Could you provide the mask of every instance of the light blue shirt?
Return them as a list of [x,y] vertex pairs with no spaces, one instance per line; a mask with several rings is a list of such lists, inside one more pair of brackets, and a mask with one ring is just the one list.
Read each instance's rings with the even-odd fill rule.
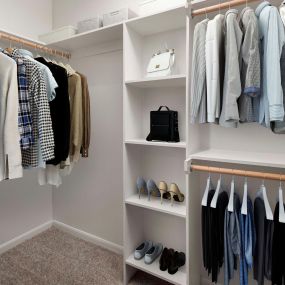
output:
[[256,15],[259,20],[259,28],[261,44],[261,59],[263,65],[261,79],[262,77],[262,88],[260,102],[259,119],[259,123],[270,127],[270,122],[275,121],[283,121],[284,116],[283,93],[281,82],[280,60],[283,46],[285,43],[285,35],[283,23],[279,14],[278,9],[270,4],[269,2],[265,1],[258,6],[256,10]]

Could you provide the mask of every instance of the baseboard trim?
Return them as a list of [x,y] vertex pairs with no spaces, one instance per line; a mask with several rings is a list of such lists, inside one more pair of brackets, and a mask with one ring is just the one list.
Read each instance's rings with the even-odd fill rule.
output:
[[102,247],[118,254],[123,254],[123,247],[121,246],[101,238],[94,235],[71,226],[55,220],[44,223],[44,224],[34,228],[23,234],[16,237],[11,240],[0,245],[0,254],[1,254],[13,248],[27,240],[32,238],[48,229],[52,226],[54,226],[61,230],[71,234],[72,235]]
[[23,234],[16,237],[11,240],[0,245],[0,254],[1,254],[13,248],[27,240],[30,239],[39,234],[50,228],[53,224],[53,221],[49,221],[39,226],[34,228]]
[[119,245],[106,240],[94,235],[76,228],[58,221],[54,220],[53,223],[54,226],[72,235],[102,247],[118,254],[123,254],[123,247]]

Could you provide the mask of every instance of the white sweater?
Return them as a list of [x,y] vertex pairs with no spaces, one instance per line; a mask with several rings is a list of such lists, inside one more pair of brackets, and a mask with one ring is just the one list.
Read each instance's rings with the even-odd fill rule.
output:
[[208,21],[208,27],[206,35],[206,66],[207,88],[207,121],[210,123],[215,123],[220,116],[221,108],[221,99],[222,83],[220,80],[222,73],[221,66],[224,64],[223,59],[224,35],[223,29],[224,29],[224,15],[217,15],[213,20]]
[[20,136],[18,128],[18,105],[19,107],[18,94],[17,69],[17,65],[15,61],[2,53],[0,53],[0,181],[7,179],[12,179],[22,177],[23,173],[20,144]]

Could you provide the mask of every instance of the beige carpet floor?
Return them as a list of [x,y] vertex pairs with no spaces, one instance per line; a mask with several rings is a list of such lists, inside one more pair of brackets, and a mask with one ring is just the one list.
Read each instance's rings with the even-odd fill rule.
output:
[[[123,260],[121,256],[93,244],[80,239],[52,227],[48,230],[35,237],[0,255],[0,285],[122,285]],[[164,285],[168,284],[139,271],[131,281],[129,285]]]

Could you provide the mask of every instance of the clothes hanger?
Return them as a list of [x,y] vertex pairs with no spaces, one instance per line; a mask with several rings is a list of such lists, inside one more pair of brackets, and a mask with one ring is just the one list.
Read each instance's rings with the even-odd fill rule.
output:
[[211,208],[216,208],[217,204],[217,202],[220,190],[221,188],[222,176],[220,173],[220,178],[219,178],[215,192],[211,202]]
[[208,203],[207,204],[208,200],[208,196],[210,189],[212,185],[211,179],[211,175],[209,171],[209,177],[208,175],[206,187],[202,200],[202,201],[201,205],[206,207]]
[[266,214],[266,219],[269,220],[273,220],[273,214],[268,200],[267,193],[264,181],[263,179],[263,182],[261,186],[261,191],[264,203]]
[[245,177],[244,186],[243,200],[241,209],[241,213],[244,215],[247,215],[248,213],[247,204],[248,188],[247,177]]
[[231,187],[230,196],[228,206],[227,208],[229,212],[234,212],[234,197],[235,185],[235,181],[234,176],[232,176]]
[[283,198],[283,193],[282,184],[281,175],[280,173],[280,178],[279,193],[278,198],[279,196],[279,222],[281,223],[285,223],[285,214]]

